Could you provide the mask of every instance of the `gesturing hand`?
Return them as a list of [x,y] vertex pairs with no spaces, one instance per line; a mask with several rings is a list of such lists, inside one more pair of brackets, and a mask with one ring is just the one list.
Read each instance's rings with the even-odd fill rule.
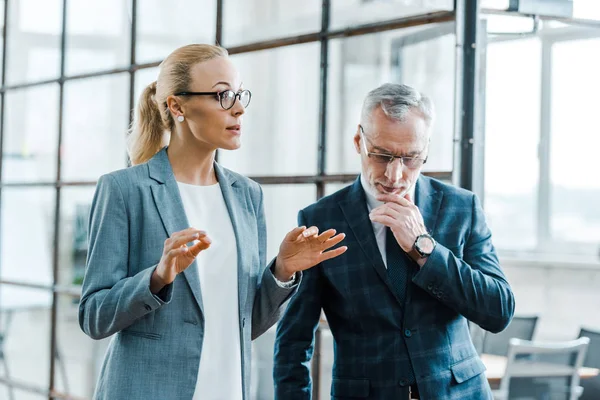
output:
[[[201,251],[209,248],[211,241],[205,232],[194,228],[189,228],[181,231],[176,232],[164,242],[163,253],[158,265],[153,275],[152,292],[156,289],[160,290],[163,287],[173,282],[178,274],[182,272],[190,266]],[[186,243],[198,241],[192,245],[188,247]],[[158,283],[155,278],[159,279]]]
[[344,233],[336,234],[335,229],[330,229],[324,232],[319,235],[319,229],[314,226],[307,228],[303,226],[295,228],[287,234],[280,246],[279,253],[277,257],[275,269],[275,275],[279,280],[288,281],[296,272],[305,270],[314,266],[324,261],[338,256],[342,254],[348,249],[345,245],[332,250],[326,251],[341,242],[345,237]]

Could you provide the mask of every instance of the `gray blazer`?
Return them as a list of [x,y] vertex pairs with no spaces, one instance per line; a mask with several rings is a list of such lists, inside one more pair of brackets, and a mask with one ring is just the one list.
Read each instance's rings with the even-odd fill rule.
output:
[[[155,296],[149,290],[150,278],[161,257],[164,242],[171,234],[189,227],[173,172],[165,148],[147,163],[104,175],[99,180],[92,206],[89,229],[89,251],[79,310],[79,322],[82,330],[94,340],[113,336],[102,366],[94,399],[191,399],[195,388],[202,348],[204,328],[202,297],[196,262]],[[251,341],[269,329],[280,318],[283,303],[296,291],[297,284],[291,288],[281,288],[272,276],[270,265],[266,268],[266,232],[262,190],[258,184],[215,163],[215,169],[235,233],[238,256],[238,272],[239,318],[242,358],[242,379],[244,398],[249,399]]]

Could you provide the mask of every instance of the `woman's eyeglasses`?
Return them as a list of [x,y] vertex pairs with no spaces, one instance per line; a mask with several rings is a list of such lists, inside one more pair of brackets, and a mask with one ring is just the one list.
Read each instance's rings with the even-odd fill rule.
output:
[[226,90],[219,92],[179,92],[174,94],[177,96],[198,96],[211,95],[216,96],[220,103],[221,107],[225,110],[231,109],[234,105],[237,98],[245,109],[247,108],[250,102],[251,98],[251,92],[248,90],[243,90],[236,93],[232,90]]

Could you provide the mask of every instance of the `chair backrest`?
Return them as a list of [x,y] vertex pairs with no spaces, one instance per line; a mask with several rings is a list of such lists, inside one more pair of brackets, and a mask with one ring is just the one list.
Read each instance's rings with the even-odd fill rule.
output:
[[514,338],[526,340],[532,340],[536,325],[538,320],[538,316],[519,316],[514,318],[505,330],[497,334],[486,332],[483,341],[483,353],[506,356],[508,352],[509,342],[511,338]]
[[[509,344],[506,371],[500,384],[499,393],[508,394],[510,389],[510,379],[515,378],[568,378],[569,385],[563,390],[568,394],[568,398],[573,400],[578,398],[582,390],[579,385],[579,370],[582,366],[590,340],[587,336],[576,340],[561,342],[539,342],[517,339],[510,339]],[[536,356],[547,356],[558,356],[557,359],[570,360],[563,363],[555,363],[536,360]],[[530,356],[523,359],[524,354]],[[567,357],[571,354],[575,357]]]
[[588,367],[596,368],[600,368],[600,332],[586,329],[582,328],[579,333],[579,337],[587,337],[590,339],[590,343],[588,347],[586,358],[584,359],[583,366]]

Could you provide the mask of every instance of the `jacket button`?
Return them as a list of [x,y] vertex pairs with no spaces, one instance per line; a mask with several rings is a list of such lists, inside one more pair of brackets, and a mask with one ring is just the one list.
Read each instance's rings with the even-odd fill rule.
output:
[[150,305],[146,304],[144,304],[144,308],[148,311],[151,311],[152,309]]
[[433,289],[433,285],[431,284],[430,283],[427,287],[427,289],[431,291]]
[[399,385],[403,387],[408,385],[409,381],[407,379],[403,378],[399,380]]
[[411,337],[412,335],[412,333],[410,329],[406,329],[404,332],[405,336],[407,337]]

